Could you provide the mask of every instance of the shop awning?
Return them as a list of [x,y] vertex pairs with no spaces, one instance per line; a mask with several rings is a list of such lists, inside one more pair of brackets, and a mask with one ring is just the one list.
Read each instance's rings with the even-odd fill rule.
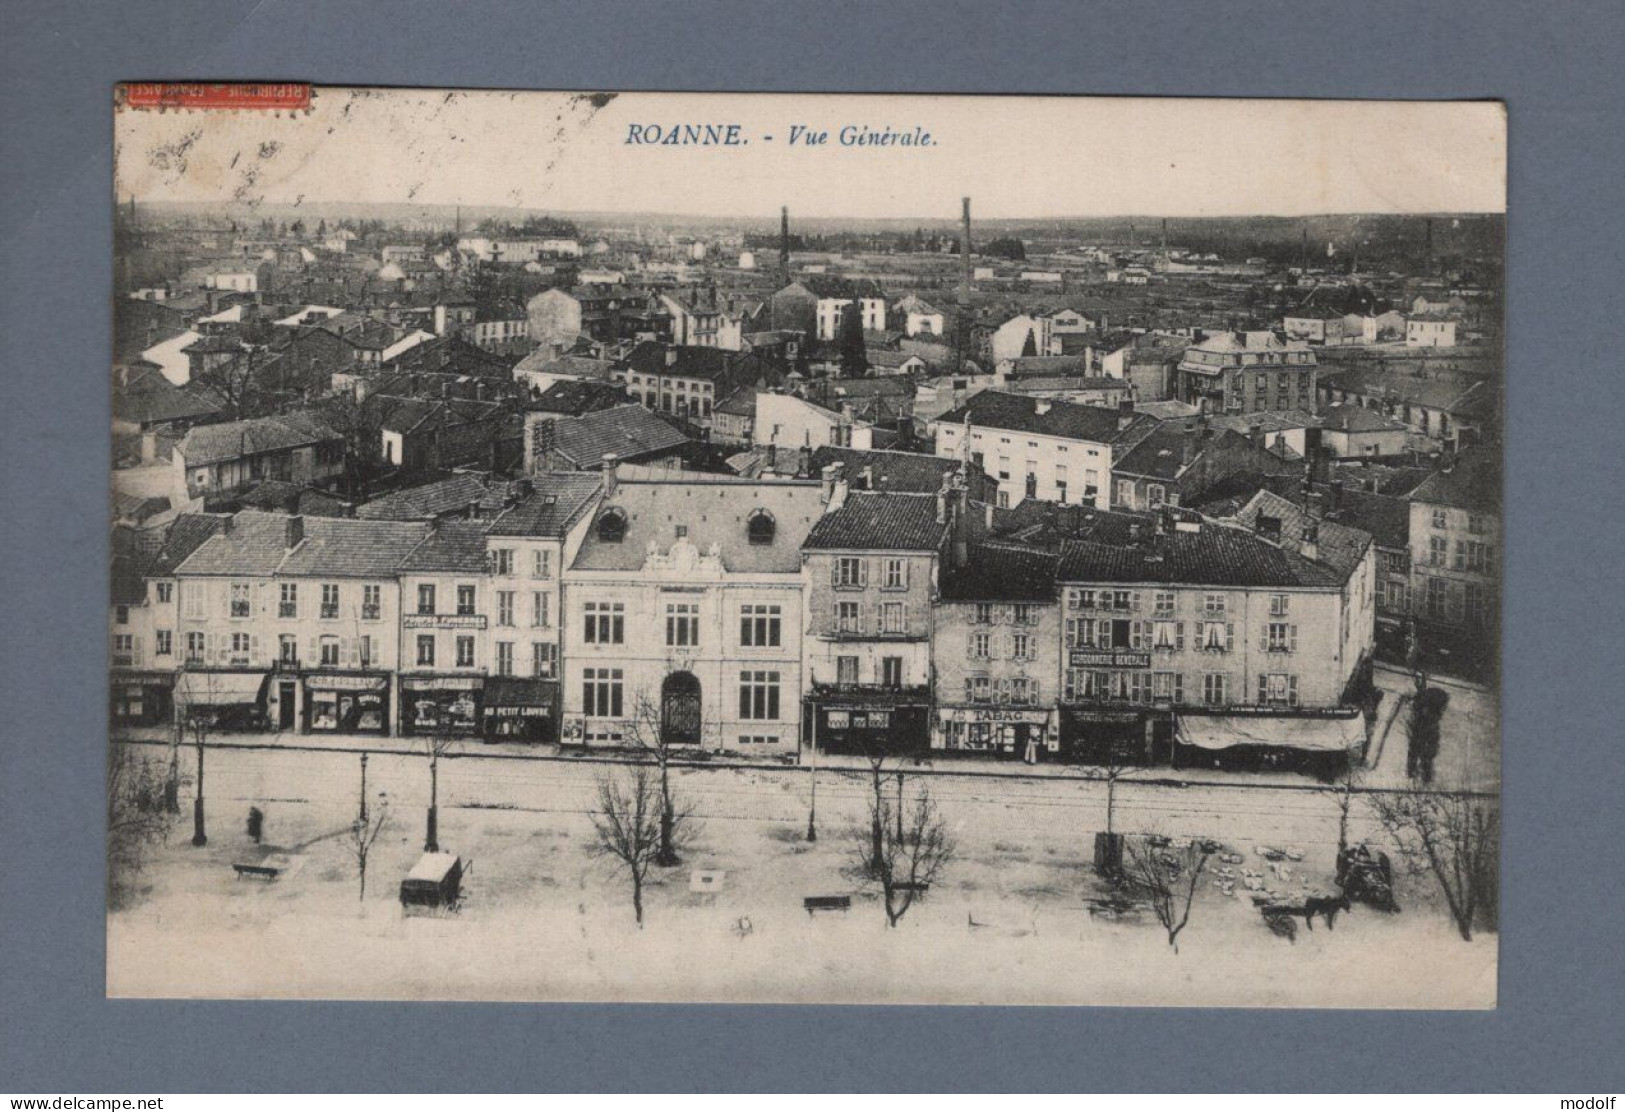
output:
[[485,705],[488,711],[497,708],[535,708],[539,710],[550,710],[556,703],[558,687],[556,681],[508,677],[495,677],[488,681],[485,690]]
[[1227,715],[1178,715],[1177,740],[1183,744],[1210,750],[1222,750],[1240,746],[1260,746],[1322,752],[1345,751],[1359,746],[1365,739],[1364,716],[1357,712],[1347,716]]
[[206,705],[218,706],[258,703],[268,672],[224,673],[186,673],[175,686],[175,700],[177,707]]

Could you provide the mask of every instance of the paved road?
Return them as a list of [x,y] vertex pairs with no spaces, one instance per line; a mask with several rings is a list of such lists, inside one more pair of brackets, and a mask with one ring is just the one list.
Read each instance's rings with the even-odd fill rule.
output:
[[[1202,783],[1181,788],[1123,780],[1115,788],[1114,825],[1121,831],[1212,837],[1237,846],[1295,845],[1326,861],[1337,841],[1338,808],[1332,793],[1308,786],[1298,789]],[[931,790],[962,837],[1001,842],[1077,845],[1077,838],[1105,828],[1107,785],[1100,781],[932,775]],[[250,805],[265,805],[274,825],[278,804],[310,804],[345,816],[359,797],[361,764],[357,753],[211,748],[205,757],[206,795],[212,821],[239,824]],[[487,809],[536,814],[538,822],[582,817],[593,807],[597,779],[607,767],[594,762],[521,760],[497,757],[453,756],[440,760],[439,783],[443,831],[478,823],[478,811]],[[805,827],[812,781],[808,769],[701,768],[676,771],[676,785],[706,823],[781,823],[796,830]],[[426,807],[429,795],[429,763],[423,754],[372,754],[367,761],[367,793],[386,791],[398,816]],[[861,774],[824,769],[817,773],[817,811],[822,830],[846,829],[863,821],[869,784]],[[1356,838],[1376,835],[1364,802],[1357,799],[1351,831]],[[193,775],[193,753],[181,750],[183,776]],[[163,747],[142,747],[161,758]]]

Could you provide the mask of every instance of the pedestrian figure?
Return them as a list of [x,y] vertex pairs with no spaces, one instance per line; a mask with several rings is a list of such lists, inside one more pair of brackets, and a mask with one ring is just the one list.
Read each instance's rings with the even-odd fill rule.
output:
[[247,833],[250,839],[257,845],[261,843],[263,831],[264,813],[257,807],[250,807],[247,818]]

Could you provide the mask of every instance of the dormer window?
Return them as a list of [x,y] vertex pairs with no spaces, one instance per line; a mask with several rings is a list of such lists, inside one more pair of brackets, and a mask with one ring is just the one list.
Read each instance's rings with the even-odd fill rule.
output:
[[765,510],[757,510],[750,515],[747,520],[747,533],[749,543],[753,545],[770,545],[774,543],[776,531],[776,524],[772,514]]
[[597,524],[598,538],[601,543],[619,544],[623,542],[627,527],[627,520],[623,511],[613,508],[602,512]]

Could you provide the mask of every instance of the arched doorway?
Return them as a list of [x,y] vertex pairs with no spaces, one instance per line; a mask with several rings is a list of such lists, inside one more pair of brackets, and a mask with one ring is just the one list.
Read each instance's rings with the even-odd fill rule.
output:
[[662,684],[661,727],[662,740],[665,744],[680,745],[696,745],[700,743],[701,725],[701,686],[697,678],[691,673],[684,671],[670,674]]

